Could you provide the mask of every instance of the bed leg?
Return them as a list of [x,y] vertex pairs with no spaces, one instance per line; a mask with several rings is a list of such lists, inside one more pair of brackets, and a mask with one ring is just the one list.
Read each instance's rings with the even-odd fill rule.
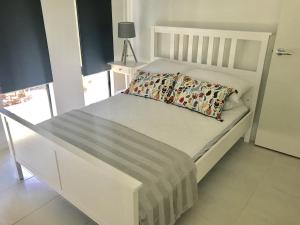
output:
[[15,161],[15,163],[17,171],[17,175],[19,180],[22,181],[24,180],[24,177],[22,169],[21,164]]
[[19,180],[22,181],[24,180],[24,176],[22,170],[21,164],[17,162],[14,148],[13,141],[12,139],[10,130],[9,125],[6,118],[3,116],[2,115],[2,120],[4,129],[5,131],[6,137],[8,144],[9,149],[13,160],[16,167],[16,169],[17,175]]

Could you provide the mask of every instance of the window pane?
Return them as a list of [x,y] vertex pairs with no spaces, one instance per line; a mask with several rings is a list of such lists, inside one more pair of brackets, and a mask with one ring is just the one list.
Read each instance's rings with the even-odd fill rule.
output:
[[96,102],[101,101],[109,97],[109,95],[108,80],[107,71],[99,73],[83,77],[84,96],[85,100],[85,105],[89,105]]
[[49,103],[47,92],[46,85],[41,85],[43,86],[39,86],[9,93],[1,94],[1,98],[3,103],[4,108],[8,110],[26,120],[34,124],[44,121],[51,118],[50,108]]

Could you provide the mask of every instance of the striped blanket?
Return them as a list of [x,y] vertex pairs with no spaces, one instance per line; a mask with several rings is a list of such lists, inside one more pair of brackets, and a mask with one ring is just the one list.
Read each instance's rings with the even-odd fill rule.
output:
[[184,153],[166,144],[160,142],[140,133],[119,124],[90,114],[79,110],[75,110],[41,123],[39,126],[49,131],[58,137],[64,140],[133,177],[141,182],[142,186],[138,193],[139,201],[139,206],[140,224],[147,225],[173,225],[178,218],[188,209],[192,207],[197,198],[197,193],[196,170],[195,165],[190,157]]

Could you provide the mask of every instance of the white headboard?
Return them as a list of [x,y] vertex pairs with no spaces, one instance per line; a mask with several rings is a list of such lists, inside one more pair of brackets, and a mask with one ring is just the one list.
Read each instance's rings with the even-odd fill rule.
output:
[[[257,101],[268,45],[269,39],[272,33],[258,32],[232,31],[226,30],[203,29],[195,28],[174,27],[161,26],[153,26],[151,34],[151,59],[163,58],[158,56],[158,43],[160,35],[168,35],[168,43],[164,42],[163,47],[168,49],[169,54],[168,58],[172,60],[193,64],[208,70],[220,71],[235,75],[247,80],[252,84],[253,88],[251,92],[246,96],[244,100],[254,114],[256,109]],[[256,62],[254,68],[236,68],[236,61],[238,61],[237,47],[239,43],[244,41],[255,42],[258,50]],[[252,131],[253,117],[251,127],[247,135],[249,140],[251,129]],[[249,47],[238,51],[250,51]],[[247,56],[247,52],[244,52],[244,56]]]

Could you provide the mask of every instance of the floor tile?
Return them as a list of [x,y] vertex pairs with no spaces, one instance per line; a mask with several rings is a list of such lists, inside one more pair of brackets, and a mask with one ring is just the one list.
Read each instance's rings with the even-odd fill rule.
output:
[[10,157],[10,153],[8,149],[4,149],[6,150],[0,150],[0,166],[8,164],[11,164]]
[[[4,151],[0,151],[0,192],[3,191],[8,188],[18,184],[20,182],[18,179],[16,171],[15,166],[11,158],[11,156],[8,150]],[[32,177],[32,175],[28,173],[24,173],[24,179],[27,179]]]
[[201,213],[199,213],[199,209],[198,211],[195,207],[187,212],[177,221],[175,225],[211,225],[211,222],[205,218],[202,217]]
[[6,189],[19,183],[18,179],[17,179],[15,171],[13,167],[13,164],[10,159],[10,153],[7,151],[0,151],[0,192]]
[[16,223],[16,225],[41,225],[42,221],[42,225],[85,225],[90,222],[90,219],[84,214],[64,199],[60,197],[55,199],[43,207]]
[[0,167],[0,192],[4,191],[9,188],[15,186],[13,185],[17,185],[19,182],[15,175],[15,174],[10,168],[4,167]]
[[221,199],[216,196],[209,196],[205,195],[207,196],[200,196],[199,201],[195,207],[193,208],[194,214],[198,214],[196,216],[202,220],[206,221],[206,224],[215,225],[223,225],[232,224],[232,221],[234,221],[236,217],[240,214],[243,208],[246,203],[246,199],[240,200],[239,198],[238,203],[236,202],[237,198],[236,196],[234,200],[229,200],[229,198],[225,198]]
[[272,218],[270,218],[266,215],[261,214],[263,213],[258,213],[257,211],[253,210],[249,210],[247,209],[242,215],[235,223],[235,225],[275,225],[275,224]]
[[249,202],[249,203],[236,223],[238,225],[261,225],[292,225],[299,224],[300,218],[300,199],[270,187],[262,185],[257,190],[253,197]]
[[[251,171],[241,171],[239,162],[229,168],[225,164],[230,163],[232,162],[223,162],[224,165],[220,167],[216,167],[200,182],[198,186],[199,200],[191,212],[188,212],[188,218],[195,218],[199,217],[203,221],[202,224],[223,225],[231,224],[240,214],[245,206],[246,206],[249,199],[253,194],[258,182],[259,177],[252,175]],[[259,175],[263,176],[263,172]]]
[[[234,177],[229,173],[222,171],[215,171],[211,174],[209,174],[207,179],[203,180],[198,186],[199,200],[195,205],[194,209],[200,217],[205,219],[212,225],[224,225],[231,224],[235,219],[241,212],[246,205],[249,199],[253,194],[253,190],[251,187],[247,188],[242,181],[242,179],[238,181],[242,176],[238,176]],[[226,179],[226,177],[230,177],[230,179]]]
[[219,169],[213,169],[204,180],[201,181],[198,186],[199,191],[199,195],[203,195],[207,194],[225,198],[234,194],[239,195],[250,195],[258,184],[259,178],[263,176],[263,172],[260,177],[252,175],[249,171],[249,173],[243,171],[235,170],[230,170],[225,168]]
[[253,176],[257,175],[259,176],[267,170],[271,165],[273,161],[279,153],[273,152],[251,144],[246,144],[241,140],[230,150],[216,166],[216,168],[225,168],[237,171],[248,173],[250,172]]
[[295,158],[284,155],[280,155],[275,159],[270,170],[266,173],[265,178],[263,183],[268,186],[288,194],[293,195],[296,197],[300,198],[300,160]]
[[19,183],[13,187],[1,192],[0,193],[0,225],[9,225],[14,223],[44,205],[48,202],[57,197],[57,193],[53,191],[44,184],[40,182],[35,178],[32,178],[20,183]]
[[275,156],[272,152],[267,151],[258,149],[251,145],[245,144],[239,142],[209,173],[199,184],[199,190],[204,194],[209,193],[214,195],[227,197],[237,195],[242,195],[246,197],[252,194],[265,175],[266,171],[270,168]]
[[7,151],[8,147],[8,146],[5,142],[5,144],[0,145],[0,152],[3,151]]

